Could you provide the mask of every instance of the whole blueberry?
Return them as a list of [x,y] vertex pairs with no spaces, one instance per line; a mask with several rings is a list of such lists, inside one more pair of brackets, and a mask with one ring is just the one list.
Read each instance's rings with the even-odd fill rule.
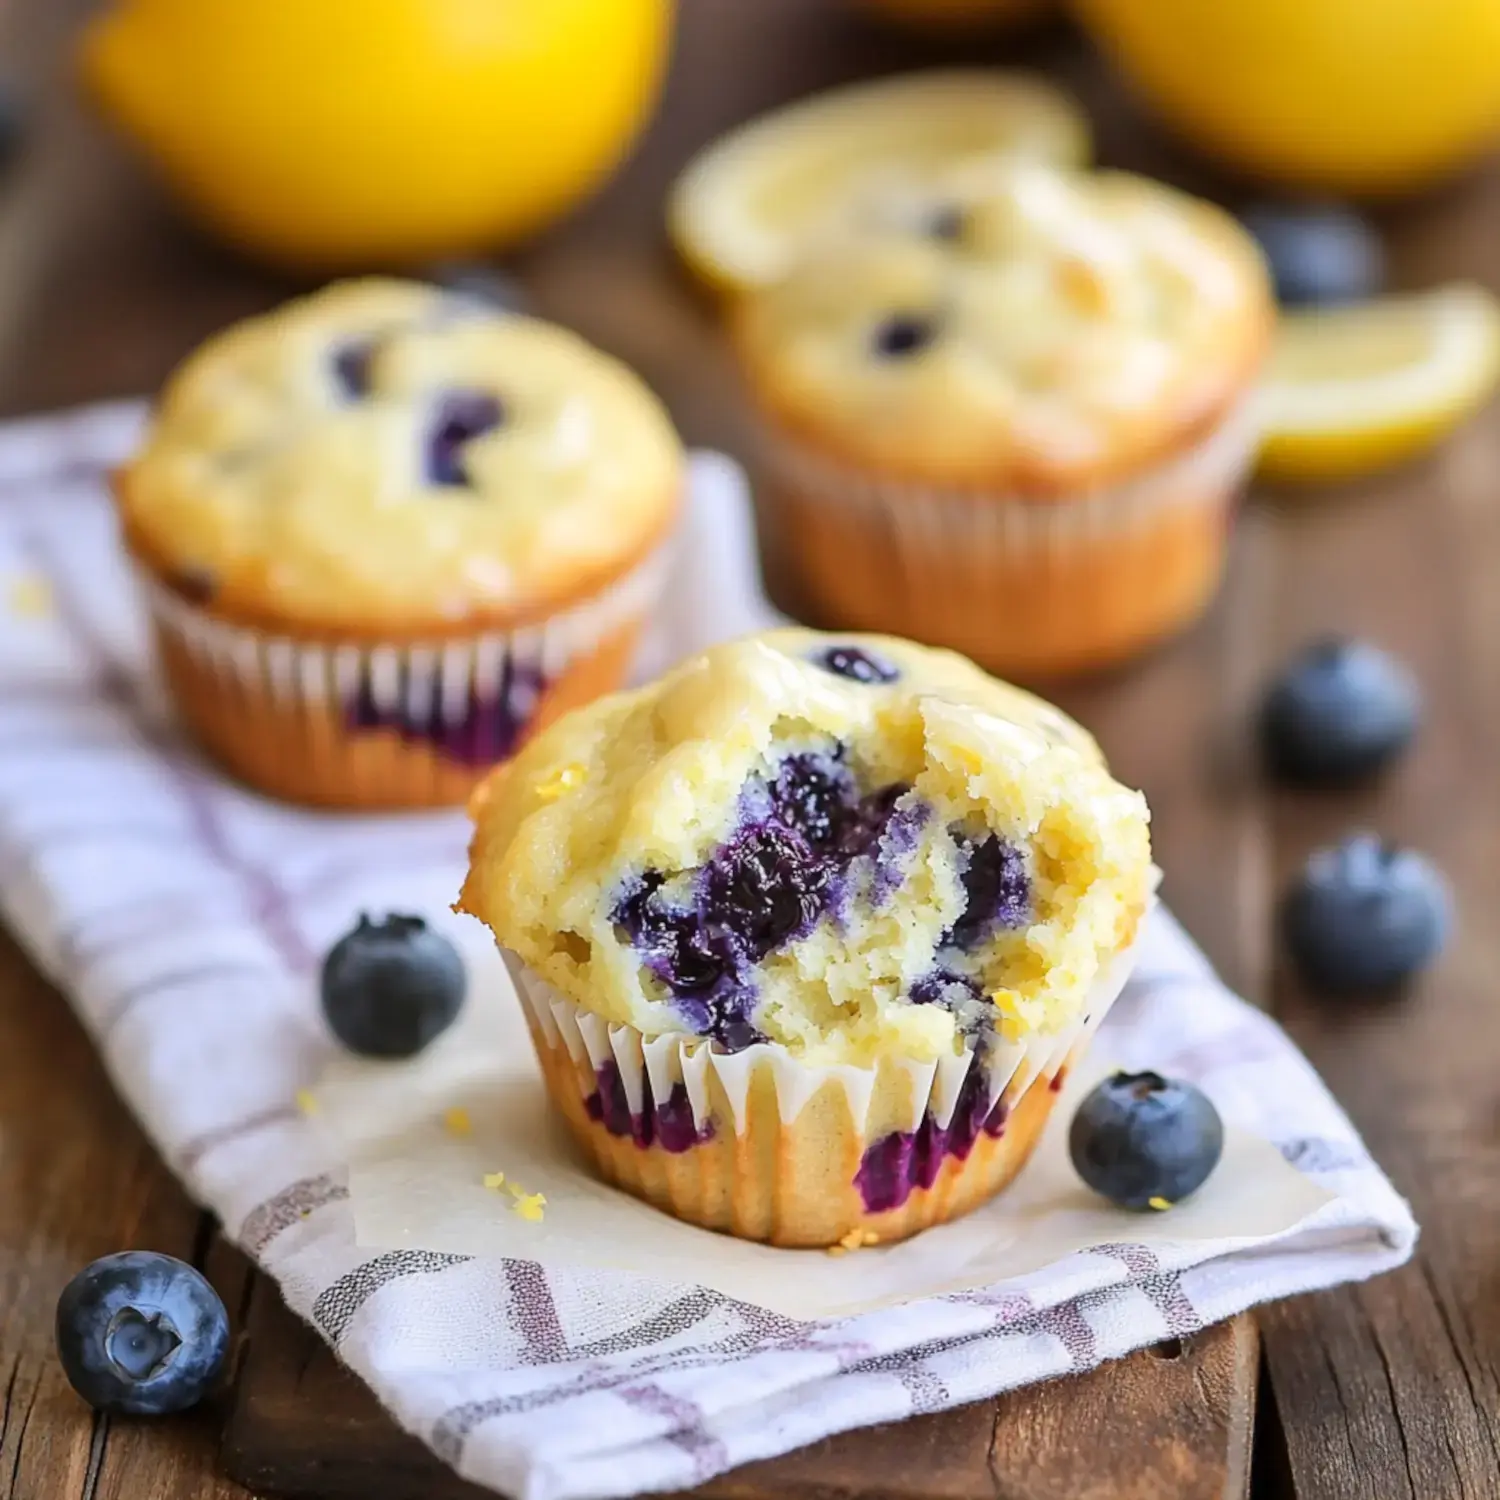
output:
[[431,277],[434,282],[463,301],[473,304],[475,308],[519,312],[524,311],[527,304],[526,295],[519,282],[499,269],[481,262],[447,262],[432,268]]
[[229,1318],[217,1293],[197,1270],[172,1256],[148,1252],[122,1252],[99,1259],[77,1274],[63,1291],[56,1309],[55,1338],[62,1369],[76,1392],[97,1411],[133,1415],[163,1415],[192,1407],[209,1391],[224,1361],[229,1341]]
[[25,142],[27,132],[28,114],[26,102],[13,84],[8,81],[0,80],[0,171],[7,169],[19,154]]
[[1370,992],[1392,989],[1429,964],[1442,948],[1452,924],[1451,900],[1445,880],[1418,852],[1390,847],[1372,834],[1357,834],[1336,847],[1315,852],[1281,903],[1280,919],[1283,941],[1296,967],[1310,984],[1329,993]]
[[1082,1101],[1072,1121],[1069,1138],[1070,1155],[1076,1170],[1088,1186],[1121,1206],[1135,1210],[1171,1207],[1198,1189],[1214,1170],[1223,1152],[1223,1126],[1214,1104],[1196,1086],[1151,1072],[1129,1073],[1121,1071],[1104,1080]]
[[834,645],[816,654],[812,659],[827,671],[865,685],[886,684],[896,681],[900,675],[899,669],[881,657],[857,647],[846,645]]
[[1258,242],[1269,264],[1277,297],[1283,305],[1330,305],[1368,299],[1380,292],[1384,279],[1384,253],[1378,233],[1366,220],[1351,211],[1332,205],[1298,207],[1261,205],[1244,212],[1242,222]]
[[1292,660],[1272,683],[1261,707],[1260,733],[1266,765],[1279,780],[1298,785],[1327,786],[1352,783],[1377,772],[1400,754],[1414,737],[1420,720],[1420,695],[1414,679],[1397,661],[1374,646],[1356,640],[1330,639],[1315,643]]
[[484,390],[453,390],[443,394],[436,403],[426,443],[425,469],[428,482],[437,487],[460,488],[471,483],[462,452],[468,444],[501,426],[507,414],[499,398]]
[[926,218],[924,226],[926,234],[932,239],[944,243],[956,243],[963,239],[968,225],[968,216],[961,206],[954,204],[942,204],[933,208]]
[[337,393],[342,399],[352,401],[365,397],[370,392],[372,363],[376,351],[374,341],[367,339],[354,339],[336,346],[330,353],[330,370]]
[[420,1052],[451,1024],[458,1014],[466,992],[466,973],[460,954],[450,941],[417,916],[391,915],[378,923],[362,914],[356,927],[336,943],[323,962],[320,997],[328,1024],[340,1041],[352,1051],[369,1057],[404,1058]]
[[919,314],[893,314],[878,325],[872,333],[872,349],[877,356],[884,359],[903,359],[919,355],[934,342],[937,336],[937,327],[931,319]]

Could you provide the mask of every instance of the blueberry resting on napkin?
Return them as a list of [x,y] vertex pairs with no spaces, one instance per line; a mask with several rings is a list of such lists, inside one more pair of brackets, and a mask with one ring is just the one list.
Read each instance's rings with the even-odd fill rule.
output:
[[92,1408],[114,1414],[163,1415],[187,1409],[205,1397],[224,1362],[229,1340],[229,1323],[224,1304],[207,1280],[191,1266],[166,1254],[133,1251],[109,1255],[93,1262],[70,1281],[57,1304],[55,1335],[60,1362],[71,1386]]
[[349,1050],[369,1057],[404,1058],[418,1054],[453,1022],[463,1005],[467,983],[463,961],[455,946],[418,916],[391,914],[379,923],[362,914],[356,927],[339,940],[325,958],[321,978],[322,1007],[331,1030]]
[[1283,900],[1280,913],[1283,941],[1304,980],[1327,993],[1389,990],[1415,975],[1438,955],[1451,925],[1451,900],[1444,877],[1421,854],[1385,844],[1373,834],[1357,834],[1336,847],[1315,852]]
[[1074,1167],[1089,1187],[1120,1205],[1133,1210],[1166,1209],[1186,1198],[1205,1182],[1219,1162],[1223,1147],[1223,1126],[1216,1108],[1204,1093],[1187,1082],[1166,1079],[1154,1072],[1128,1073],[1121,1071],[1104,1080],[1081,1102],[1070,1128],[1069,1147]]

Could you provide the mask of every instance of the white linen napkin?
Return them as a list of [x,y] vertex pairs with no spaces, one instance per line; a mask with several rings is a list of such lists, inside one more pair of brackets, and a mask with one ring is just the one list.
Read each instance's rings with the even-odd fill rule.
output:
[[[225,781],[180,741],[150,670],[144,632],[121,563],[102,478],[136,441],[143,410],[132,402],[0,428],[0,910],[38,964],[71,999],[120,1089],[173,1169],[406,1428],[471,1480],[526,1500],[577,1500],[691,1486],[723,1470],[859,1426],[968,1402],[1210,1324],[1264,1300],[1372,1275],[1407,1259],[1417,1234],[1412,1218],[1307,1063],[1270,1020],[1229,994],[1172,919],[1159,912],[1140,967],[1095,1048],[1200,1083],[1233,1127],[1264,1137],[1322,1190],[1315,1210],[1289,1230],[1257,1239],[1138,1242],[1123,1212],[1117,1241],[1087,1247],[1000,1283],[830,1322],[801,1322],[716,1291],[611,1271],[417,1249],[371,1252],[357,1247],[346,1172],[296,1099],[325,1069],[332,1050],[315,1001],[319,957],[361,907],[432,911],[454,895],[468,830],[460,814],[378,818],[319,815],[268,803]],[[643,670],[774,618],[759,594],[745,484],[728,459],[698,455],[678,576],[644,655]]]

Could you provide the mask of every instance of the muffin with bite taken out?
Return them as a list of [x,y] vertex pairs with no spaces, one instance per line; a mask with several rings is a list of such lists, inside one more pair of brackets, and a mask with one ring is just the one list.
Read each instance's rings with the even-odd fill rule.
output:
[[706,651],[646,688],[611,696],[561,718],[485,784],[473,802],[476,830],[460,906],[492,928],[516,983],[553,1103],[606,1178],[687,1221],[774,1245],[821,1246],[902,1238],[982,1204],[1024,1166],[1056,1097],[1056,1087],[1123,985],[1154,886],[1144,801],[1114,781],[1088,734],[1046,703],[992,679],[960,657],[892,639],[782,630]]

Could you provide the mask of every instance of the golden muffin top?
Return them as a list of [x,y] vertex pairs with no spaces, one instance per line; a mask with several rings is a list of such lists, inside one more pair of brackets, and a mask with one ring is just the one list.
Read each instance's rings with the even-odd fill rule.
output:
[[1034,163],[990,161],[938,174],[924,190],[892,199],[882,217],[856,233],[823,238],[778,284],[745,296],[734,318],[737,343],[755,396],[779,423],[839,462],[915,481],[1049,498],[1131,474],[1178,451],[1214,423],[1252,384],[1273,326],[1274,304],[1261,256],[1248,235],[1224,211],[1149,180],[1115,172],[1067,172]]
[[999,1035],[1011,1042],[1076,1025],[1108,962],[1132,941],[1152,890],[1146,803],[1113,780],[1090,736],[1050,705],[990,678],[961,657],[887,638],[780,630],[719,647],[686,661],[649,688],[613,695],[558,720],[490,781],[475,800],[476,831],[460,907],[487,923],[503,945],[581,1008],[646,1034],[694,1033],[729,1051],[771,1040],[812,1061],[870,1064],[890,1056],[930,1061]]
[[298,632],[406,637],[525,622],[609,581],[651,548],[672,524],[683,483],[681,446],[660,403],[629,370],[562,329],[422,284],[374,279],[337,285],[230,328],[204,345],[172,376],[142,449],[120,474],[117,487],[127,540],[157,576],[226,617]]

